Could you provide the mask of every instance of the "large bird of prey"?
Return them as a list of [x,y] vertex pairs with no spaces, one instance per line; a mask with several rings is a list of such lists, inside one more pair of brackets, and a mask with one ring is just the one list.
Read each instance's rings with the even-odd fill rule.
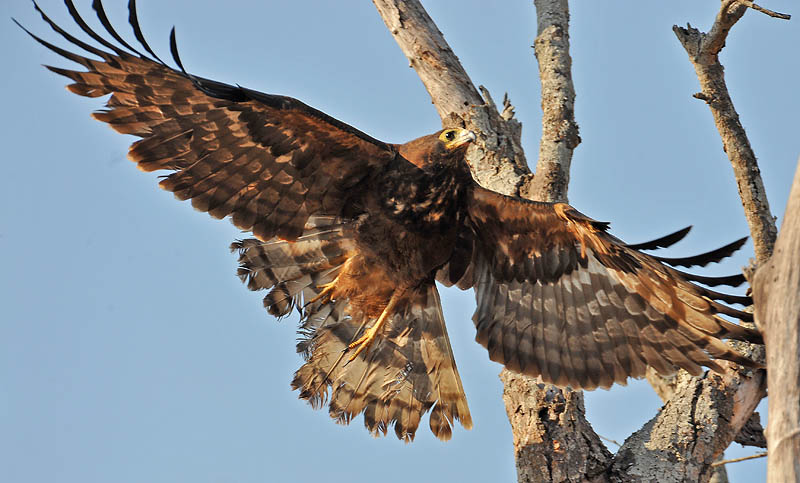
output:
[[99,0],[93,6],[110,39],[95,32],[81,18],[71,0],[65,2],[77,26],[103,48],[86,43],[55,24],[36,6],[45,22],[70,43],[86,52],[82,56],[33,36],[41,44],[84,69],[47,68],[72,80],[69,91],[89,98],[109,95],[107,108],[92,115],[119,132],[139,136],[127,155],[143,171],[168,170],[160,186],[216,218],[226,218],[255,237],[232,244],[239,255],[239,276],[251,290],[265,290],[264,306],[276,317],[301,312],[299,351],[305,359],[291,385],[315,407],[328,404],[332,418],[345,423],[363,412],[366,427],[374,434],[385,434],[390,427],[405,441],[412,440],[423,415],[430,410],[430,430],[441,439],[449,440],[455,420],[468,429],[472,421],[449,342],[435,282],[475,289],[477,341],[487,348],[490,358],[512,370],[563,386],[590,389],[641,377],[648,366],[665,375],[682,368],[695,375],[705,366],[720,371],[715,358],[760,367],[721,341],[725,338],[761,342],[758,332],[721,318],[720,314],[751,321],[750,315],[718,302],[748,303],[748,298],[725,295],[697,285],[739,284],[742,277],[698,277],[670,267],[716,261],[741,246],[741,241],[706,254],[684,259],[659,258],[640,251],[670,244],[685,235],[686,230],[646,244],[628,245],[608,233],[608,223],[595,221],[565,203],[534,202],[484,189],[472,179],[464,154],[476,135],[464,129],[446,129],[401,145],[386,144],[297,100],[193,76],[183,69],[172,33],[171,50],[177,69],[170,67],[153,52],[140,31],[134,0],[129,3],[131,28],[144,53],[134,48],[112,27]]

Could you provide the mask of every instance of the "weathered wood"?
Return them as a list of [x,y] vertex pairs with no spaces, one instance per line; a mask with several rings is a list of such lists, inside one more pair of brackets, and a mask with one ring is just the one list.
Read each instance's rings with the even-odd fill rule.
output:
[[503,396],[513,433],[518,482],[604,481],[607,467],[612,457],[586,420],[583,393],[536,382],[533,378],[522,376],[507,370],[502,370],[500,377],[504,384]]
[[777,234],[774,218],[771,213],[757,161],[744,128],[741,123],[728,91],[724,76],[724,69],[718,57],[725,44],[727,36],[734,24],[744,15],[748,8],[747,4],[730,0],[723,0],[720,10],[709,32],[704,33],[690,26],[686,28],[673,26],[673,30],[687,53],[695,69],[701,88],[701,92],[694,94],[695,98],[705,101],[710,109],[723,144],[723,149],[727,154],[733,168],[736,181],[753,242],[757,262],[763,262],[771,255]]
[[744,425],[763,396],[765,378],[762,370],[747,373],[735,371],[733,363],[721,362],[728,370],[722,375],[711,372],[696,378],[681,370],[676,377],[674,393],[657,415],[626,440],[615,456],[609,475],[612,481],[650,481],[669,482],[708,481],[715,472],[711,465],[720,456]]
[[534,0],[537,14],[537,35],[534,42],[534,52],[538,63],[541,88],[542,133],[535,175],[530,183],[522,189],[522,195],[528,198],[541,201],[567,201],[567,195],[571,163],[573,151],[581,141],[578,127],[574,115],[575,91],[571,73],[572,61],[569,51],[569,9],[567,0]]
[[800,162],[794,179],[781,230],[772,257],[757,269],[753,282],[753,295],[756,307],[756,321],[765,336],[769,394],[769,415],[767,428],[768,470],[768,482],[800,482]]

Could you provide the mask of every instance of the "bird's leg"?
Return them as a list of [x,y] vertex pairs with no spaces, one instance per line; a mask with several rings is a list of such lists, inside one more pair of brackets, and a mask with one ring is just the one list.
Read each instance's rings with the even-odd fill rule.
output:
[[348,362],[352,362],[360,353],[370,345],[385,322],[388,317],[393,313],[395,306],[405,291],[402,288],[394,291],[388,303],[374,324],[359,338],[348,346],[347,350],[357,349],[349,358]]
[[310,305],[315,303],[321,300],[326,297],[330,299],[330,293],[334,291],[337,283],[343,274],[348,270],[350,265],[353,258],[351,257],[346,260],[341,269],[336,276],[331,282],[323,284],[317,287],[322,289],[318,295],[314,297],[311,301],[307,302],[306,305]]

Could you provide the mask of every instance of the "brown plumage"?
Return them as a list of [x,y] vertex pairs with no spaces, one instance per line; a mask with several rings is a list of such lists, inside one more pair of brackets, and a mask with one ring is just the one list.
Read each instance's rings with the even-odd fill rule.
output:
[[131,1],[131,27],[148,56],[138,52],[113,31],[98,0],[94,5],[102,25],[119,46],[90,30],[69,0],[66,4],[79,27],[108,50],[97,49],[68,34],[38,9],[45,21],[68,41],[100,59],[95,60],[66,51],[31,34],[41,44],[84,67],[85,72],[47,67],[73,81],[68,90],[87,97],[110,95],[106,109],[93,115],[119,132],[143,138],[132,145],[128,156],[143,171],[169,170],[159,185],[217,218],[229,217],[236,226],[256,236],[231,245],[239,255],[239,276],[251,290],[267,290],[263,304],[272,315],[285,316],[295,308],[302,313],[298,350],[306,360],[291,383],[315,408],[327,403],[332,416],[344,424],[363,412],[366,426],[374,434],[384,434],[392,427],[399,438],[411,441],[425,412],[430,411],[430,428],[437,437],[449,440],[455,420],[468,429],[472,422],[448,338],[435,282],[475,289],[478,306],[474,317],[478,341],[487,348],[491,359],[548,382],[580,388],[606,387],[643,375],[648,365],[665,375],[681,368],[698,375],[704,366],[721,371],[715,358],[758,366],[720,341],[729,338],[759,342],[759,333],[718,317],[718,313],[749,321],[750,315],[716,301],[749,303],[749,298],[725,295],[691,283],[739,285],[743,277],[699,277],[669,267],[702,265],[724,258],[741,245],[742,240],[704,255],[679,259],[656,258],[640,251],[671,245],[686,235],[687,229],[643,244],[628,245],[607,233],[608,224],[592,220],[564,203],[537,203],[481,189],[472,179],[463,155],[475,134],[461,129],[449,129],[400,145],[385,144],[292,98],[266,94],[193,76],[183,70],[172,35],[171,52],[180,70],[172,69],[154,55],[142,36]]

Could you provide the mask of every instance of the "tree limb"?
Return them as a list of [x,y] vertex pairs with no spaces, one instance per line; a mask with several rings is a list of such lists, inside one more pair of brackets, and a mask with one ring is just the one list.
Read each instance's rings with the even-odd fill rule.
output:
[[752,2],[743,2],[731,0],[723,0],[720,11],[708,33],[703,33],[689,25],[685,28],[673,26],[673,30],[687,53],[694,67],[701,85],[701,91],[693,96],[708,103],[723,143],[723,148],[731,162],[754,245],[756,258],[759,263],[765,261],[771,255],[777,234],[774,218],[771,213],[755,155],[728,92],[724,77],[724,70],[718,56],[732,27],[744,14],[748,7],[757,8]]
[[567,201],[567,194],[572,153],[581,141],[578,133],[579,129],[574,117],[575,92],[571,74],[572,61],[569,52],[569,9],[567,0],[534,0],[537,14],[537,36],[534,42],[534,52],[538,62],[541,87],[542,133],[535,177],[522,195],[531,199],[541,201]]
[[[674,394],[659,415],[628,440],[617,456],[615,465],[624,459],[624,453],[630,451],[635,457],[644,446],[644,440],[653,445],[651,430],[662,424],[673,424],[672,419],[677,417],[678,437],[685,430],[691,435],[689,447],[680,441],[670,441],[668,447],[678,449],[672,456],[688,458],[682,468],[685,472],[681,478],[703,480],[710,477],[710,462],[721,453],[741,430],[759,401],[765,394],[765,376],[763,371],[745,371],[732,364],[726,364],[727,370],[723,375],[708,373],[704,378],[692,378],[684,373],[679,374]],[[755,8],[752,3],[723,0],[716,20],[707,34],[692,28],[672,27],[696,70],[702,89],[695,97],[703,100],[709,105],[723,142],[723,147],[732,164],[746,216],[754,242],[757,259],[761,263],[771,255],[777,231],[769,207],[755,156],[736,112],[724,81],[724,71],[718,57],[731,28],[744,14],[748,7]],[[652,463],[645,463],[639,471],[638,461],[627,469],[627,473],[648,477],[644,470],[653,467]],[[755,348],[740,345],[738,348],[752,357],[759,358]],[[684,426],[687,421],[693,425]]]

